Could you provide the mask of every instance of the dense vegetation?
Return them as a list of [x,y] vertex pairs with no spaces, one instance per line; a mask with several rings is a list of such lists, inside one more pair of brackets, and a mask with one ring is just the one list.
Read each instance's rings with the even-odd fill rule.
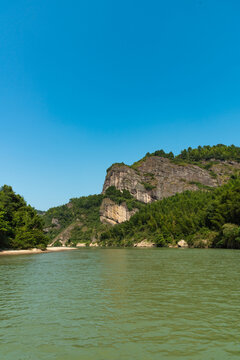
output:
[[[109,226],[100,222],[99,212],[102,201],[105,197],[109,198],[118,204],[125,202],[129,210],[136,208],[140,208],[145,205],[138,201],[126,190],[120,191],[112,186],[107,189],[105,194],[96,195],[92,195],[85,197],[75,198],[71,199],[69,203],[65,205],[49,209],[43,216],[48,238],[50,243],[60,234],[66,229],[68,229],[67,233],[64,235],[67,239],[66,244],[76,245],[79,242],[88,244],[94,240],[98,240],[102,232],[106,231]],[[62,245],[58,240],[55,245]]]
[[133,197],[128,190],[124,189],[123,190],[123,191],[118,190],[115,186],[112,186],[106,189],[104,196],[105,198],[109,198],[117,204],[125,203],[129,211],[133,210],[133,208],[137,208],[139,209],[145,205],[141,202],[140,202]]
[[[175,156],[172,152],[167,153],[163,150],[158,150],[152,153],[147,153],[143,158],[131,165],[132,168],[137,169],[142,163],[147,158],[153,156],[157,156],[170,159],[173,162],[182,164],[186,163],[190,163],[201,166],[201,162],[208,162],[230,160],[240,162],[240,148],[233,145],[228,146],[221,144],[211,146],[198,146],[198,148],[193,149],[190,147],[187,149],[182,150],[180,154]],[[205,164],[207,167],[207,169],[211,167],[212,163]]]
[[0,190],[0,248],[7,248],[22,249],[33,248],[35,247],[44,249],[47,244],[47,239],[43,232],[43,224],[42,220],[34,208],[27,204],[21,196],[14,193],[14,192],[10,186],[4,185]]
[[234,160],[240,162],[240,148],[233,145],[229,146],[221,144],[211,146],[198,146],[198,148],[193,149],[190,147],[187,149],[182,150],[180,154],[176,156],[171,152],[169,153],[165,153],[164,150],[158,150],[153,153],[147,153],[145,157],[154,156],[158,156],[168,158],[172,160],[184,160],[188,162],[193,162],[215,160]]
[[[78,242],[83,242],[90,243],[93,238],[98,236],[98,232],[105,228],[101,223],[99,217],[99,209],[104,195],[91,195],[86,197],[74,198],[67,204],[49,209],[43,216],[45,227],[50,244],[53,239],[65,229],[69,227],[69,232],[67,242],[74,245]],[[62,245],[58,241],[55,245]]]
[[202,160],[206,161],[214,159],[217,160],[234,160],[238,162],[240,162],[240,147],[237,147],[233,145],[229,146],[228,146],[221,144],[217,144],[219,145],[211,146],[202,146],[204,147],[199,146],[198,148],[194,149],[190,147],[186,150],[181,151],[181,154],[177,156],[177,158],[185,160],[192,162],[202,161]]
[[101,243],[104,245],[129,246],[144,239],[155,242],[159,246],[164,246],[168,244],[173,244],[182,238],[187,240],[189,245],[201,247],[206,245],[215,247],[240,248],[240,182],[239,178],[231,179],[229,183],[212,191],[198,191],[194,192],[188,191],[153,203],[145,206],[128,221],[110,228],[101,235]]

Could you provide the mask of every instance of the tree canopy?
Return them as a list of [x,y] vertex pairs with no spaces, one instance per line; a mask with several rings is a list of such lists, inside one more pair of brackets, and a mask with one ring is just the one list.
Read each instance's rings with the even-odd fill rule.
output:
[[201,162],[218,161],[233,161],[240,162],[240,147],[233,145],[229,146],[221,144],[219,144],[212,146],[208,145],[204,146],[199,146],[194,149],[190,147],[187,149],[182,150],[180,154],[175,156],[172,151],[168,153],[163,150],[156,150],[155,152],[151,153],[148,152],[143,158],[131,165],[132,168],[137,169],[142,163],[144,161],[149,157],[156,156],[164,158],[168,158],[170,160],[175,163],[192,163],[197,165],[201,165]]
[[37,247],[40,248],[45,248],[47,244],[47,240],[43,232],[43,224],[42,220],[34,208],[26,204],[25,200],[19,195],[15,194],[11,186],[4,185],[0,189],[0,248],[5,248],[24,249]]

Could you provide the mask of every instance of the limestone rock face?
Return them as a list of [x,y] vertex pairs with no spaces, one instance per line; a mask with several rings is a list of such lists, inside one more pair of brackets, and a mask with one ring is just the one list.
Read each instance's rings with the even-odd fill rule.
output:
[[107,173],[103,188],[103,194],[109,186],[114,186],[119,190],[127,189],[137,200],[147,203],[162,199],[187,190],[199,190],[199,184],[203,186],[214,187],[221,185],[229,180],[231,174],[236,170],[240,170],[240,164],[232,161],[230,162],[224,161],[217,164],[213,164],[209,171],[196,165],[188,164],[184,164],[180,165],[170,161],[169,159],[156,156],[152,156],[146,158],[133,168],[123,164],[114,164]]
[[100,209],[100,221],[104,223],[108,223],[109,224],[114,225],[118,223],[121,223],[130,219],[130,217],[138,211],[138,209],[134,209],[131,211],[129,211],[125,203],[123,203],[119,205],[114,202],[108,198],[104,198],[102,202]]
[[146,190],[142,182],[142,177],[134,170],[128,166],[124,165],[113,165],[111,169],[107,174],[103,187],[103,193],[105,193],[106,189],[111,186],[115,186],[119,190],[121,191],[125,189],[129,191],[137,200],[147,203],[152,201],[151,196]]

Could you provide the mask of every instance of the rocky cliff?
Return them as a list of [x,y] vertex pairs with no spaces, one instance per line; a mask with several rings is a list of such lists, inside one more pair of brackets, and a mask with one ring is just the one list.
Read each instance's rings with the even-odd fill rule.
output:
[[120,190],[126,189],[138,200],[145,203],[149,203],[188,190],[197,190],[200,188],[214,187],[219,186],[228,181],[230,177],[236,170],[240,170],[240,163],[233,161],[221,161],[203,162],[198,165],[171,161],[170,159],[157,156],[153,156],[145,158],[132,166],[128,166],[124,164],[113,164],[107,173],[103,188],[103,194],[109,186],[114,186]]
[[115,203],[115,202],[108,198],[105,198],[102,202],[100,209],[100,221],[103,223],[114,225],[118,223],[121,223],[130,219],[131,216],[135,214],[138,210],[139,209],[134,209],[130,211],[127,207],[126,203],[123,203],[119,205]]
[[189,190],[196,190],[200,189],[207,190],[227,183],[230,177],[240,175],[240,147],[220,145],[199,147],[196,149],[188,148],[175,157],[173,153],[166,153],[162,150],[158,150],[151,154],[147,153],[144,158],[129,166],[122,163],[114,164],[108,169],[103,188],[102,194],[70,199],[68,204],[50,209],[46,212],[39,212],[43,218],[46,232],[50,244],[58,243],[75,245],[79,243],[94,244],[101,239],[102,234],[113,229],[110,225],[114,225],[129,220],[133,214],[142,208],[146,209],[145,204]]

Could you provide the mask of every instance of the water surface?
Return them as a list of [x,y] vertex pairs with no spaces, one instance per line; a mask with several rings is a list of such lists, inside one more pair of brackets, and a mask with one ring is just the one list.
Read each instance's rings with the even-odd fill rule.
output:
[[240,251],[229,250],[173,249],[81,249],[76,251],[35,255],[7,256],[0,258],[0,359],[7,360],[111,360],[200,359],[240,359]]

